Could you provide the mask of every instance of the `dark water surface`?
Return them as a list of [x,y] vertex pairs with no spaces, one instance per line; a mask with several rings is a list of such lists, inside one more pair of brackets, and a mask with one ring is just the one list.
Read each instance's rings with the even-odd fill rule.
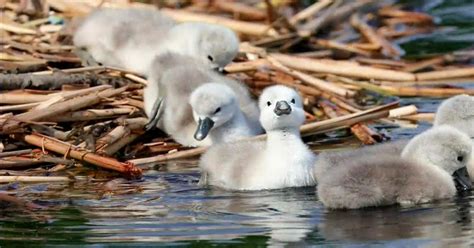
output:
[[[207,247],[213,245],[242,247],[261,246],[320,246],[324,247],[339,246],[360,247],[386,245],[392,247],[411,247],[415,246],[438,247],[463,247],[474,246],[474,231],[472,222],[474,198],[471,194],[456,198],[409,208],[395,207],[349,211],[327,211],[318,200],[314,188],[305,188],[255,192],[230,192],[198,186],[199,173],[196,167],[196,161],[172,162],[147,171],[140,181],[128,181],[117,179],[110,182],[77,182],[73,184],[56,183],[0,185],[0,191],[17,191],[20,198],[29,199],[47,208],[40,210],[30,210],[0,205],[0,247],[26,245],[30,247],[76,245],[100,247],[107,246],[181,246],[188,245]],[[447,38],[443,33],[433,34],[426,45],[426,37],[420,37],[418,52],[426,54],[436,51],[438,45],[451,40],[456,42],[455,46],[464,46],[464,40],[473,43],[473,22],[467,23],[461,16],[472,17],[474,12],[471,1],[416,1],[419,7],[441,17],[442,24],[458,26]],[[383,128],[393,139],[408,138],[431,126],[428,122],[401,128]],[[440,100],[411,98],[402,100],[404,104],[415,103],[421,111],[434,112]],[[412,40],[405,48],[411,54],[416,54],[408,47],[417,45]],[[106,189],[113,189],[109,194]]]

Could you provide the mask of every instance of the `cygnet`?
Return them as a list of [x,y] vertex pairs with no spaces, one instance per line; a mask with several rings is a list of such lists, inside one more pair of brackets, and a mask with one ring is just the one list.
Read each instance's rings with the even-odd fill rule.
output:
[[144,97],[144,109],[150,120],[150,126],[157,126],[175,139],[179,143],[186,146],[205,146],[220,142],[227,142],[259,134],[263,132],[258,120],[259,112],[256,101],[252,98],[247,88],[240,83],[210,70],[206,66],[190,57],[169,53],[158,56],[153,65],[154,70],[149,79],[149,85],[145,88]]
[[397,204],[410,205],[428,202],[439,199],[454,197],[457,188],[460,191],[469,190],[471,186],[466,167],[470,161],[472,146],[470,139],[467,135],[450,126],[435,127],[416,136],[406,145],[400,156],[382,154],[365,156],[362,154],[355,156],[343,166],[339,166],[327,172],[320,180],[317,191],[319,198],[326,207],[333,209],[353,209]]
[[221,188],[232,190],[262,190],[315,185],[312,169],[314,162],[315,156],[301,140],[299,128],[304,123],[305,117],[301,99],[296,91],[284,86],[273,86],[265,89],[259,99],[260,115],[260,121],[267,133],[266,141],[262,140],[240,141],[215,145],[210,148],[201,158],[199,165],[202,173],[200,184],[217,186]]
[[178,24],[169,17],[155,10],[143,9],[101,9],[89,15],[83,22],[75,33],[73,40],[75,45],[80,48],[86,49],[95,60],[105,65],[118,67],[146,75],[155,56],[167,52],[171,52],[195,57],[211,68],[216,68],[220,69],[231,62],[238,52],[239,40],[233,31],[223,26],[212,24],[193,22]]

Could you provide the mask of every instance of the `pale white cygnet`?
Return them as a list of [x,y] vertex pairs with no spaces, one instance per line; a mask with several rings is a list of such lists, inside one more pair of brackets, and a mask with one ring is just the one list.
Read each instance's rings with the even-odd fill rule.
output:
[[305,118],[302,102],[297,92],[285,86],[273,86],[265,89],[259,99],[260,115],[260,121],[267,133],[267,141],[261,140],[241,141],[214,145],[202,156],[199,164],[202,174],[200,184],[217,186],[228,190],[255,190],[274,189],[290,187],[297,187],[315,185],[312,169],[314,162],[315,156],[301,140],[299,128],[303,123]]
[[395,204],[410,205],[428,202],[439,199],[453,197],[456,193],[456,188],[460,191],[469,190],[471,186],[466,167],[470,162],[472,147],[472,143],[467,135],[450,126],[435,127],[416,136],[406,145],[400,156],[381,154],[365,156],[354,155],[353,160],[348,160],[344,166],[339,166],[329,171],[320,179],[317,190],[319,198],[326,207],[334,209],[351,209],[389,205]]
[[155,56],[167,52],[177,53],[194,57],[211,68],[222,68],[233,60],[238,51],[239,39],[233,31],[225,27],[219,25],[203,23],[189,23],[177,24],[174,20],[158,11],[146,9],[101,9],[89,15],[78,28],[74,35],[73,41],[76,46],[87,50],[96,61],[108,66],[113,66],[147,75],[153,60]]
[[[256,101],[252,98],[246,87],[242,84],[208,69],[208,67],[190,57],[173,54],[165,54],[160,56],[155,60],[153,65],[155,69],[149,79],[149,83],[144,92],[144,109],[154,127],[155,123],[161,129],[172,137],[179,143],[186,146],[205,146],[220,142],[227,142],[263,133],[263,130],[258,121],[259,111]],[[159,110],[153,110],[162,99],[162,105],[158,105]]]

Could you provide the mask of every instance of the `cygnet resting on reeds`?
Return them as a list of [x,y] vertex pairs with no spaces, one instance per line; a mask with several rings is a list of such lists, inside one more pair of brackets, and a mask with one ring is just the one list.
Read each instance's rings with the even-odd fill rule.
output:
[[295,187],[315,185],[312,169],[314,162],[315,156],[301,140],[299,128],[303,123],[305,119],[301,98],[294,90],[284,86],[273,86],[265,89],[259,99],[260,115],[260,121],[267,133],[267,141],[261,140],[241,141],[216,145],[211,147],[201,158],[199,166],[202,174],[200,184],[205,185],[212,185],[231,190],[254,190],[275,189],[289,187]]
[[191,57],[168,53],[158,56],[155,60],[153,66],[154,70],[149,79],[149,83],[144,92],[144,105],[145,111],[151,121],[149,125],[154,126],[158,123],[158,127],[174,138],[179,143],[186,146],[202,146],[220,142],[227,142],[259,134],[263,132],[258,120],[259,114],[257,103],[251,96],[247,88],[243,84],[210,70],[204,65]]
[[352,209],[396,204],[409,205],[423,203],[439,199],[453,197],[457,190],[469,190],[471,186],[466,167],[470,161],[472,146],[470,139],[467,135],[450,126],[439,126],[431,129],[414,137],[403,149],[401,156],[378,154],[365,155],[364,153],[354,155],[352,160],[346,162],[345,166],[339,166],[330,170],[320,179],[317,191],[319,198],[325,206],[334,209]]
[[238,38],[233,31],[223,26],[204,23],[191,22],[179,24],[158,11],[145,9],[101,9],[89,15],[74,34],[74,43],[77,47],[86,49],[96,61],[108,66],[118,67],[147,75],[150,66],[155,56],[167,52],[171,52],[195,57],[211,68],[222,68],[233,60],[238,51],[239,42]]

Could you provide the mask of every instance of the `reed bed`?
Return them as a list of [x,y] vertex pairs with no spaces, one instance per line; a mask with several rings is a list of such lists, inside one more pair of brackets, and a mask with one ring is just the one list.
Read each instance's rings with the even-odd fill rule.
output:
[[[158,4],[119,0],[28,0],[8,1],[2,0],[0,4],[2,18],[0,22],[1,49],[0,54],[0,176],[0,182],[70,182],[85,174],[92,178],[96,176],[94,166],[109,172],[110,177],[140,178],[144,165],[151,165],[171,160],[195,157],[205,151],[207,147],[195,148],[182,147],[158,130],[145,133],[144,128],[147,120],[143,112],[142,93],[147,81],[143,76],[124,70],[102,66],[84,67],[71,42],[71,35],[80,19],[95,9],[104,7],[125,8],[158,8],[178,21],[198,21],[216,23],[227,26],[237,32],[242,40],[238,57],[226,69],[229,76],[246,83],[257,98],[264,87],[275,84],[287,85],[298,90],[304,98],[307,121],[301,130],[304,137],[340,129],[347,129],[363,144],[369,145],[382,141],[384,137],[368,125],[374,122],[384,122],[396,119],[415,121],[433,119],[433,113],[417,113],[416,106],[399,106],[396,97],[412,96],[425,97],[447,97],[459,94],[474,94],[474,90],[461,87],[458,83],[474,82],[474,67],[465,65],[474,55],[471,51],[462,51],[441,56],[412,60],[404,59],[402,51],[392,40],[430,32],[436,29],[433,18],[427,14],[409,11],[388,1],[359,0],[355,1],[322,0],[304,8],[289,1],[178,1],[154,1]],[[263,135],[251,139],[261,139]]]

